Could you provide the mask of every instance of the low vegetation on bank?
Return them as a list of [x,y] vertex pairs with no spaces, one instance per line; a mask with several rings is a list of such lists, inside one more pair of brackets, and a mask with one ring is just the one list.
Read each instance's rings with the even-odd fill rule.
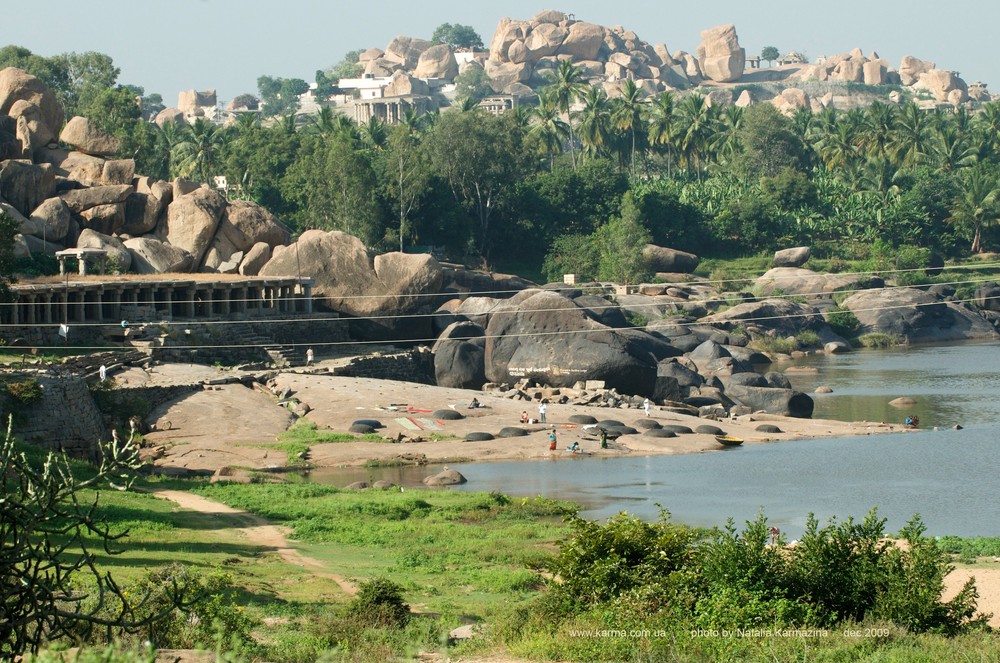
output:
[[[32,477],[35,486],[52,486],[68,473],[95,478],[95,469],[34,453],[25,457],[10,442],[4,446],[4,492],[9,508],[3,509],[4,531],[9,531],[15,513],[24,531],[26,515],[56,514],[55,521],[72,524],[75,495],[90,526],[35,533],[70,561],[82,546],[91,551],[96,566],[77,566],[71,575],[47,580],[74,593],[51,602],[55,608],[69,600],[95,621],[75,623],[62,611],[64,627],[37,660],[54,661],[59,649],[79,641],[87,645],[83,661],[151,661],[147,647],[214,649],[240,661],[387,660],[411,657],[418,649],[469,657],[506,655],[535,660],[788,660],[808,657],[843,661],[874,656],[889,660],[923,660],[940,655],[997,658],[1000,648],[976,607],[977,594],[972,582],[947,602],[940,599],[953,552],[966,556],[996,550],[995,541],[928,538],[916,516],[899,534],[902,543],[891,542],[877,513],[822,525],[812,519],[795,546],[773,537],[763,514],[744,526],[705,531],[670,522],[667,512],[650,524],[623,513],[603,523],[580,519],[572,505],[545,499],[437,490],[347,490],[307,483],[229,485],[147,479],[123,492],[85,484],[61,495],[57,503],[35,503],[11,470],[42,466]],[[246,512],[289,528],[297,549],[311,561],[307,569],[234,531],[253,524]],[[185,512],[145,491],[169,489],[197,493],[240,510],[232,515]],[[464,624],[473,624],[474,638],[452,641],[447,633]],[[24,570],[15,559],[3,559],[8,581]],[[4,651],[15,655],[16,631],[5,630]],[[121,554],[99,552],[106,541]],[[114,625],[125,614],[132,626]],[[31,635],[46,634],[41,622]]]

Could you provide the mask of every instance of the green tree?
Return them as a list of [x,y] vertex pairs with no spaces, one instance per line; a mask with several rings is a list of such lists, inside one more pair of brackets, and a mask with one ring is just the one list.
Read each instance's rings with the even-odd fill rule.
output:
[[555,155],[561,152],[562,146],[569,135],[569,126],[561,119],[557,99],[551,92],[543,91],[539,97],[539,104],[532,110],[536,121],[530,130],[530,134],[545,151],[549,159],[550,171],[554,170]]
[[582,97],[583,107],[579,115],[579,133],[580,141],[587,155],[592,159],[601,157],[605,155],[613,138],[613,127],[611,115],[611,104],[603,87],[593,86],[587,88]]
[[597,230],[596,235],[599,248],[599,278],[621,284],[634,284],[646,279],[650,274],[648,262],[643,255],[643,248],[651,241],[651,235],[643,223],[638,209],[631,193],[626,193],[622,200],[621,215],[611,219]]
[[741,149],[733,158],[733,170],[743,178],[773,177],[786,168],[805,170],[806,162],[804,144],[797,133],[791,120],[783,115],[771,104],[757,104],[746,109],[741,123],[734,133]]
[[582,69],[567,59],[559,61],[558,69],[548,77],[549,83],[547,88],[557,101],[559,107],[566,119],[570,134],[570,144],[571,161],[575,169],[576,166],[575,139],[573,120],[571,112],[572,106],[589,89],[584,80]]
[[8,45],[0,49],[0,70],[9,67],[20,69],[38,78],[57,94],[61,103],[65,107],[70,87],[70,79],[66,61],[33,54],[29,49],[14,45]]
[[711,139],[714,135],[716,124],[716,111],[706,102],[706,97],[697,94],[693,94],[684,98],[680,104],[678,110],[679,140],[682,152],[689,169],[694,169],[697,179],[701,182],[703,163],[710,152]]
[[295,217],[301,229],[315,228],[329,230],[340,230],[357,237],[368,246],[374,246],[382,237],[382,212],[377,192],[378,182],[367,151],[356,149],[354,142],[340,134],[327,139],[311,137],[303,143],[296,160],[289,167],[286,175],[281,181],[281,189],[284,196],[298,205]]
[[477,105],[484,98],[493,94],[490,78],[482,67],[475,64],[470,64],[455,78],[456,94],[456,99],[461,103],[468,100]]
[[20,223],[0,208],[0,302],[11,302],[12,296],[9,285],[13,278],[14,256],[14,243],[15,235],[20,232]]
[[66,69],[69,81],[69,87],[63,101],[67,117],[77,114],[83,114],[82,109],[86,109],[96,96],[105,90],[114,87],[121,70],[115,66],[111,57],[99,52],[90,51],[82,53],[68,53],[56,56],[52,59],[58,62]]
[[652,99],[647,117],[649,138],[652,148],[657,151],[662,150],[666,153],[667,177],[673,176],[671,170],[674,159],[673,154],[676,148],[678,121],[675,109],[675,97],[670,91],[661,93]]
[[620,96],[616,98],[612,114],[612,121],[617,129],[628,133],[631,142],[630,157],[630,172],[633,178],[636,174],[636,155],[637,147],[643,147],[646,142],[644,116],[646,106],[645,95],[642,89],[638,87],[633,80],[626,80],[622,88]]
[[432,165],[448,183],[456,200],[461,202],[476,220],[476,249],[486,257],[491,246],[492,223],[498,210],[507,203],[526,168],[526,159],[519,133],[508,118],[476,111],[465,113],[445,113],[436,123],[427,138]]
[[426,193],[431,174],[426,153],[422,147],[415,132],[405,125],[398,125],[390,133],[387,143],[387,149],[382,159],[382,179],[385,189],[385,195],[396,213],[399,251],[404,251],[404,241],[413,237],[411,218],[422,197]]
[[41,462],[32,462],[16,445],[9,430],[0,443],[0,542],[0,594],[3,598],[3,618],[0,622],[0,658],[13,661],[30,652],[37,652],[43,644],[68,636],[80,638],[96,628],[133,634],[169,615],[177,607],[189,607],[191,600],[182,584],[166,585],[163,610],[143,613],[146,602],[142,595],[126,597],[112,576],[97,569],[98,554],[117,554],[116,545],[128,532],[115,533],[96,514],[96,500],[88,504],[85,491],[107,489],[127,490],[140,464],[133,444],[101,447],[101,462],[83,479],[64,454],[48,453]]
[[471,26],[458,24],[443,23],[434,30],[431,40],[434,44],[448,44],[452,49],[465,48],[470,48],[480,50],[484,50],[484,45],[481,37]]
[[997,223],[1000,213],[1000,185],[995,175],[980,165],[967,170],[961,182],[961,191],[951,207],[951,221],[957,224],[972,235],[972,242],[970,250],[973,254],[983,252],[982,239],[983,230]]
[[774,46],[765,46],[760,53],[760,58],[763,60],[768,61],[769,66],[773,66],[773,62],[780,57],[780,51]]
[[258,80],[258,88],[262,102],[262,112],[265,117],[284,116],[296,113],[300,107],[299,96],[309,91],[309,85],[305,80],[294,78],[289,79],[260,76]]
[[181,130],[181,140],[176,144],[174,158],[182,176],[195,179],[200,182],[211,184],[212,178],[220,173],[219,163],[225,143],[225,129],[200,116],[192,124],[184,126]]
[[343,58],[337,63],[331,66],[325,73],[328,78],[337,81],[346,78],[357,78],[363,73],[364,69],[359,62],[359,58],[362,50],[358,49],[347,52]]

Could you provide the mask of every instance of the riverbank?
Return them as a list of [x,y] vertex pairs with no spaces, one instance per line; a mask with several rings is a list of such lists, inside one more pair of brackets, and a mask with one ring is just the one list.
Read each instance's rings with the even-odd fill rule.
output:
[[[584,455],[607,457],[699,453],[723,449],[712,434],[683,434],[673,438],[657,438],[642,434],[622,436],[602,450],[595,432],[569,422],[571,415],[589,415],[601,421],[612,419],[629,426],[646,418],[643,410],[549,403],[546,424],[519,424],[522,412],[538,419],[538,402],[512,400],[475,391],[445,388],[398,381],[340,377],[318,372],[293,371],[276,375],[273,389],[310,410],[303,419],[317,427],[314,443],[307,443],[309,464],[317,468],[422,462],[505,461],[579,457],[564,450],[573,442],[579,442]],[[226,384],[193,393],[155,409],[149,417],[156,429],[145,437],[150,444],[164,447],[164,455],[155,462],[158,467],[201,472],[215,472],[227,466],[269,471],[284,469],[288,462],[280,438],[292,422],[287,409],[271,393],[237,384]],[[809,438],[854,436],[903,431],[902,424],[801,419],[771,415],[749,415],[719,423],[653,406],[649,418],[663,425],[685,426],[693,430],[703,424],[716,425],[730,435],[742,438],[747,445]],[[114,377],[120,383],[169,384],[173,381],[230,377],[234,373],[211,367],[167,364],[148,372],[133,368]],[[365,419],[381,422],[377,439],[347,434],[353,422]],[[522,428],[527,434],[484,441],[464,441],[469,433],[484,432],[497,436],[504,427]],[[463,418],[452,421],[433,414],[442,410],[457,412]],[[756,430],[763,422],[779,428],[779,433],[764,433]],[[556,430],[558,451],[549,451],[549,435]],[[340,433],[336,442],[322,442],[323,434]],[[468,408],[474,397],[484,407]]]

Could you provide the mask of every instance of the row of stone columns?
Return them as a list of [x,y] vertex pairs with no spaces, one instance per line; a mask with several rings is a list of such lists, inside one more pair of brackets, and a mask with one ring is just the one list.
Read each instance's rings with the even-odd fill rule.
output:
[[147,307],[154,318],[213,318],[234,315],[260,315],[312,313],[312,279],[288,279],[202,282],[192,281],[131,281],[43,284],[11,287],[16,301],[0,305],[0,322],[9,325],[23,325],[96,322],[126,319],[123,308],[134,311]]

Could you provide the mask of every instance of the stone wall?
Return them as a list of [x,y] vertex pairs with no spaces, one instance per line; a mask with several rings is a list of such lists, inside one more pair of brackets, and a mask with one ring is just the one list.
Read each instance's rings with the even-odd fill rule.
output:
[[377,354],[356,358],[347,365],[334,369],[333,374],[340,376],[396,380],[427,384],[434,384],[434,371],[433,354],[426,346],[411,350],[392,354]]
[[98,440],[110,440],[110,434],[84,379],[80,377],[52,377],[27,372],[22,375],[12,375],[9,379],[22,379],[37,378],[42,390],[42,397],[37,401],[28,405],[9,405],[14,417],[14,435],[20,440],[32,443],[49,450],[64,450],[75,455],[90,456],[96,451]]

